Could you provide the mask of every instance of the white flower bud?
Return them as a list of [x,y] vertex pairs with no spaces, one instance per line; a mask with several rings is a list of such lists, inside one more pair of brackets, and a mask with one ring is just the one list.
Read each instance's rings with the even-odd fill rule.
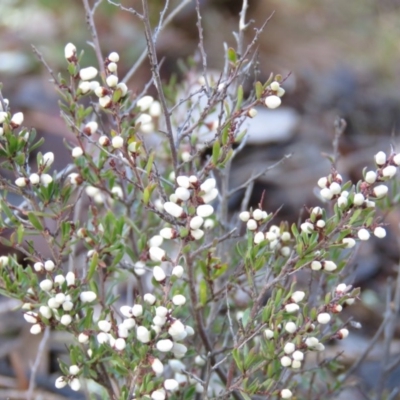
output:
[[166,317],[161,317],[156,315],[153,319],[153,324],[159,327],[161,327],[165,325],[166,321]]
[[382,170],[382,174],[384,177],[391,178],[396,174],[397,170],[397,168],[395,166],[391,165],[389,165]]
[[343,238],[342,243],[346,244],[345,248],[352,248],[356,245],[356,241],[352,238],[346,237],[348,238]]
[[295,350],[295,344],[290,342],[286,343],[284,347],[284,351],[286,354],[290,354],[294,352]]
[[166,395],[164,390],[162,389],[158,389],[160,390],[156,390],[151,393],[151,399],[154,400],[164,400],[166,399]]
[[280,395],[282,399],[288,399],[292,398],[292,392],[288,389],[283,389],[282,391],[281,389]]
[[179,387],[179,383],[174,379],[166,379],[164,382],[164,388],[169,391],[176,391]]
[[131,318],[126,318],[125,320],[124,318],[123,324],[122,322],[123,327],[129,330],[135,327],[136,326],[136,322],[135,319]]
[[206,218],[212,215],[214,211],[214,208],[210,205],[208,204],[204,204],[197,207],[196,212],[197,215],[201,217]]
[[271,96],[267,96],[265,100],[265,104],[269,109],[273,109],[278,108],[281,104],[281,98],[275,95],[269,95]]
[[368,171],[365,176],[365,181],[370,184],[371,184],[375,183],[377,176],[376,172],[372,171]]
[[283,232],[281,236],[281,240],[284,242],[286,242],[290,240],[291,238],[290,233],[288,232]]
[[274,337],[274,333],[273,331],[269,329],[265,329],[263,333],[266,339],[270,339]]
[[[136,120],[135,123],[136,125],[141,124],[142,126],[148,124],[150,124],[152,122],[152,118],[149,114],[143,113],[145,114],[141,114]],[[181,186],[180,184],[179,186]]]
[[327,187],[328,181],[327,177],[321,177],[318,181],[317,183],[320,188],[323,189]]
[[118,83],[118,84],[116,89],[121,91],[121,97],[123,97],[127,94],[128,90],[128,89],[127,85],[123,82],[122,82]]
[[153,97],[151,96],[143,96],[142,98],[137,101],[137,105],[139,108],[141,112],[147,111],[150,107],[154,101]]
[[255,209],[252,214],[253,219],[257,221],[261,220],[263,217],[263,211],[259,209]]
[[304,358],[304,353],[302,351],[298,350],[297,350],[293,352],[292,357],[294,360],[298,361],[302,361]]
[[65,326],[66,326],[70,325],[72,321],[72,317],[70,315],[66,314],[65,314],[61,317],[60,322],[61,324]]
[[146,266],[144,262],[140,261],[139,261],[134,264],[134,271],[136,275],[141,276],[145,274],[146,272]]
[[376,227],[374,230],[374,235],[379,238],[384,238],[386,235],[386,230],[382,227]]
[[184,345],[180,343],[174,343],[173,346],[172,350],[175,358],[181,358],[185,355],[187,351],[187,347]]
[[53,283],[50,279],[46,279],[41,282],[40,281],[39,287],[40,285],[41,290],[46,291],[50,291],[53,287]]
[[79,391],[81,387],[81,386],[80,382],[78,378],[73,378],[75,379],[72,379],[69,383],[70,388],[74,391]]
[[149,239],[148,244],[151,247],[158,247],[162,245],[163,241],[163,237],[159,235],[156,235]]
[[109,343],[109,336],[108,334],[104,332],[100,332],[96,337],[99,344]]
[[190,233],[192,237],[196,240],[200,240],[204,235],[204,231],[200,229],[196,229],[198,230],[191,230]]
[[156,347],[159,351],[164,352],[168,352],[173,348],[174,344],[171,340],[167,339],[162,339],[164,340],[159,340],[156,345]]
[[213,200],[217,198],[219,193],[218,191],[219,190],[215,188],[201,196],[202,200],[207,204],[212,202]]
[[117,86],[118,82],[118,77],[115,75],[110,75],[106,78],[106,82],[109,87],[113,88]]
[[99,98],[99,105],[103,108],[107,108],[111,106],[112,101],[110,96],[106,95],[104,96]]
[[37,319],[37,313],[33,312],[28,312],[23,314],[24,318],[27,322],[32,324],[36,324],[38,320]]
[[90,136],[91,135],[92,135],[97,131],[98,127],[98,125],[96,121],[91,121],[87,123],[84,128],[83,131]]
[[169,214],[176,218],[180,218],[183,213],[183,208],[176,204],[172,202],[165,202],[163,206],[165,211]]
[[143,300],[147,303],[151,305],[153,305],[156,301],[156,297],[152,294],[151,293],[147,293],[143,296]]
[[162,238],[165,239],[170,239],[174,238],[175,234],[175,230],[171,228],[162,228],[159,233]]
[[163,270],[160,266],[155,266],[153,269],[153,274],[154,278],[157,282],[161,282],[165,280],[166,276],[164,271]]
[[[116,63],[114,62],[112,62],[107,65],[107,70],[111,73],[115,73],[117,71],[118,67]],[[110,84],[109,86],[111,86]]]
[[298,369],[301,368],[301,361],[297,360],[293,360],[292,363],[291,367],[294,369]]
[[148,343],[150,340],[151,339],[150,332],[146,327],[142,326],[138,326],[137,329],[136,333],[137,337],[138,340],[143,343]]
[[64,55],[67,60],[69,60],[76,55],[76,48],[74,44],[70,43],[69,43],[65,46],[64,51]]
[[280,83],[276,81],[273,81],[270,85],[271,90],[276,91],[280,88]]
[[47,167],[51,166],[53,164],[54,160],[54,156],[53,152],[46,152],[42,157],[41,165],[45,165]]
[[36,173],[34,173],[29,176],[29,180],[32,185],[37,185],[40,181],[40,176]]
[[59,308],[61,304],[58,302],[57,302],[55,298],[52,297],[48,299],[47,303],[49,307],[53,309],[57,309]]
[[53,261],[51,260],[47,260],[44,264],[44,266],[45,270],[50,272],[54,270],[55,269],[55,265]]
[[255,118],[258,112],[257,111],[255,108],[251,108],[250,110],[249,108],[247,115],[251,118]]
[[178,295],[173,296],[172,301],[174,304],[174,305],[179,306],[184,305],[186,302],[186,298],[182,295],[178,294]]
[[151,362],[151,367],[155,374],[158,376],[162,375],[164,371],[164,367],[162,363],[158,358],[154,358]]
[[[168,363],[171,368],[174,372],[181,372],[181,371],[186,369],[186,366],[180,360],[172,359],[167,361],[169,362]],[[200,355],[196,356],[194,361],[196,365],[200,365],[196,363],[196,359],[199,357],[204,361],[201,357]]]
[[93,79],[97,76],[98,72],[96,68],[92,67],[88,67],[80,70],[79,73],[80,79],[84,81],[88,81]]
[[188,189],[191,185],[191,183],[189,177],[183,175],[176,177],[176,181],[178,185],[179,186]]
[[254,242],[255,244],[259,244],[265,240],[265,237],[263,232],[257,232],[254,237]]
[[340,329],[338,332],[338,333],[340,337],[340,339],[344,339],[348,337],[349,333],[349,331],[347,329],[343,328],[344,329]]
[[182,187],[178,187],[175,191],[175,196],[176,194],[177,198],[183,201],[188,201],[191,196],[191,192],[187,189]]
[[381,198],[385,196],[386,195],[388,191],[388,187],[384,185],[377,185],[373,190],[374,193],[377,198]]
[[321,189],[320,193],[321,197],[327,200],[331,200],[333,198],[333,194],[329,188],[324,188],[322,189]]
[[337,269],[337,265],[332,261],[324,261],[323,263],[323,267],[325,271],[331,272]]
[[395,154],[393,158],[393,162],[398,166],[400,166],[400,152],[399,154]]
[[312,233],[314,229],[314,225],[310,222],[303,222],[300,227],[303,233],[311,234]]
[[247,222],[247,229],[248,229],[252,231],[256,230],[258,226],[257,222],[253,219],[249,219]]
[[164,260],[165,258],[165,251],[162,249],[158,247],[150,247],[149,250],[149,256],[152,261],[160,262]]
[[42,174],[40,178],[41,178],[41,182],[44,187],[47,187],[53,180],[54,179],[50,176],[52,175],[46,174]]
[[168,309],[166,307],[160,306],[158,307],[157,307],[155,311],[156,311],[156,315],[162,317],[166,317],[168,314]]
[[72,149],[72,156],[73,158],[77,158],[83,155],[83,151],[81,147],[76,147]]
[[207,230],[213,229],[215,227],[215,223],[213,219],[209,218],[207,218],[204,223],[204,224],[203,228]]
[[321,324],[328,324],[331,319],[331,318],[330,314],[326,313],[319,313],[317,317],[317,321]]
[[98,323],[97,323],[100,330],[107,333],[110,332],[112,326],[110,321],[105,320],[99,320]]
[[305,341],[305,345],[306,343],[307,347],[313,348],[315,347],[319,344],[319,340],[317,338],[313,337],[308,337]]
[[172,270],[172,275],[177,276],[175,277],[180,278],[182,277],[184,272],[184,268],[180,265],[175,266]]
[[365,199],[363,194],[361,193],[357,193],[354,195],[353,204],[356,206],[360,206],[364,204]]
[[16,186],[21,187],[25,187],[27,184],[27,179],[22,177],[18,178],[15,181]]
[[250,218],[250,213],[246,211],[239,213],[239,219],[244,222],[248,222]]
[[151,105],[149,110],[149,114],[153,117],[157,118],[161,116],[162,110],[161,105],[159,101],[154,101]]
[[78,341],[81,343],[87,343],[89,339],[89,336],[88,335],[84,333],[80,333],[78,337]]
[[91,83],[87,81],[81,81],[78,86],[79,91],[80,89],[81,94],[86,94],[92,90],[91,85]]
[[368,230],[364,228],[363,228],[359,230],[357,234],[358,238],[363,241],[367,241],[370,237],[370,234]]
[[89,303],[95,301],[97,297],[96,293],[92,291],[85,291],[80,293],[80,299],[82,303]]
[[124,139],[120,136],[114,136],[112,139],[112,144],[113,148],[118,149],[122,148],[124,144]]
[[65,387],[67,384],[66,378],[63,376],[61,376],[57,378],[55,382],[55,386],[57,389],[61,389]]
[[384,165],[386,162],[386,155],[383,151],[379,151],[374,157],[375,161],[378,166]]
[[207,193],[208,192],[209,192],[216,187],[216,180],[213,178],[209,178],[203,182],[200,186],[200,190],[201,190]]
[[321,270],[322,266],[321,262],[315,260],[311,262],[311,269],[315,271]]
[[126,347],[126,342],[124,338],[117,338],[115,342],[114,346],[116,350],[121,351],[125,349]]
[[285,306],[285,311],[288,313],[293,313],[298,311],[299,309],[299,305],[295,303],[291,303],[286,305]]
[[120,58],[118,53],[116,52],[112,52],[108,55],[108,59],[109,61],[117,63],[118,62]]
[[[342,195],[337,199],[337,203],[340,208],[346,207],[348,203],[348,198]],[[324,226],[325,226],[325,222],[322,220],[317,221],[317,227],[318,225],[318,223],[324,222]]]
[[135,317],[140,317],[143,313],[143,306],[139,304],[134,304],[132,308],[132,315]]
[[22,112],[15,113],[12,117],[10,122],[11,124],[14,128],[18,127],[23,123],[24,117],[24,116]]
[[336,182],[332,182],[329,187],[329,189],[334,195],[338,195],[337,194],[341,193],[341,188],[340,184]]
[[77,365],[71,365],[69,368],[69,372],[71,375],[75,375],[79,374],[80,370],[79,366]]
[[375,208],[376,205],[374,201],[367,200],[365,203],[366,207],[371,208]]
[[292,294],[291,299],[293,302],[297,303],[301,302],[304,298],[305,296],[305,292],[301,291],[296,291]]
[[[326,224],[324,220],[321,219],[316,222],[316,226],[321,229],[323,229],[324,228]],[[347,199],[342,196],[339,198],[345,199],[347,205]]]
[[39,309],[40,314],[44,317],[44,318],[49,319],[51,318],[52,314],[51,308],[47,306],[41,306]]
[[175,320],[171,325],[169,329],[168,330],[169,335],[173,337],[175,341],[176,340],[178,340],[174,337],[181,335],[184,331],[186,334],[185,327],[181,321],[179,320]]
[[292,362],[291,358],[287,356],[283,356],[280,360],[281,364],[283,367],[287,367],[291,366]]
[[33,267],[34,267],[34,270],[38,272],[41,272],[42,271],[44,267],[43,263],[39,262],[36,262]]

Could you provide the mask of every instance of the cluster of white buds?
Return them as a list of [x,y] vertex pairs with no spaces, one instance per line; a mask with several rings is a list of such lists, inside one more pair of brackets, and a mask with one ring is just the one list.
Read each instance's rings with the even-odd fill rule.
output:
[[268,216],[267,212],[260,209],[256,209],[252,212],[244,211],[239,214],[239,219],[244,222],[246,222],[247,227],[250,231],[254,231],[258,229],[261,224],[266,220]]
[[302,365],[302,361],[304,360],[304,354],[301,350],[296,350],[296,346],[294,343],[290,342],[286,342],[283,348],[285,355],[281,357],[280,362],[282,366],[286,368],[290,367],[293,369],[300,369]]
[[[164,203],[162,206],[167,213],[175,218],[186,218],[190,232],[190,237],[194,240],[200,240],[204,235],[204,229],[212,229],[214,226],[214,221],[210,218],[214,212],[213,206],[207,203],[212,202],[218,195],[218,191],[215,179],[209,178],[200,184],[196,176],[187,176],[181,175],[176,178],[177,187],[174,193],[170,195],[169,201]],[[173,239],[178,236],[178,232],[172,228],[167,227],[160,230],[160,236],[165,239]],[[184,206],[189,206],[193,204],[196,208],[196,215],[188,215],[185,211]]]
[[269,89],[272,93],[265,98],[265,104],[269,109],[273,109],[278,108],[281,104],[281,97],[285,94],[285,90],[281,87],[279,82],[278,81],[274,81],[270,84]]
[[330,200],[335,197],[337,197],[341,194],[342,190],[341,185],[343,180],[340,174],[335,173],[333,174],[329,174],[329,176],[320,178],[318,181],[318,185],[320,188],[320,194],[322,198],[326,200]]
[[140,114],[135,121],[135,123],[143,133],[150,133],[155,130],[154,119],[160,118],[162,111],[159,101],[155,100],[152,96],[147,95],[142,97],[136,102],[136,106],[139,108]]
[[310,266],[313,271],[318,271],[322,269],[326,271],[331,272],[337,269],[337,265],[333,261],[327,260],[320,260],[316,259],[310,263]]
[[61,389],[65,387],[68,384],[73,391],[79,391],[81,387],[80,381],[79,380],[76,376],[80,371],[80,367],[76,365],[71,365],[69,369],[69,376],[61,376],[57,378],[55,382],[55,386],[57,389]]
[[[31,334],[38,334],[42,331],[44,324],[42,319],[49,320],[53,318],[61,324],[68,327],[73,321],[72,313],[74,306],[71,296],[68,292],[70,287],[75,286],[75,274],[69,271],[65,276],[61,274],[48,277],[39,283],[39,288],[48,295],[47,305],[40,305],[38,312],[29,311],[23,315],[28,322],[33,324],[30,330]],[[48,273],[54,272],[55,265],[52,260],[48,260],[43,263],[39,261],[35,263],[33,267],[36,272],[46,271]],[[90,291],[80,293],[80,299],[82,303],[93,302],[97,297],[95,293]],[[32,309],[32,306],[28,306],[26,302],[22,309]]]

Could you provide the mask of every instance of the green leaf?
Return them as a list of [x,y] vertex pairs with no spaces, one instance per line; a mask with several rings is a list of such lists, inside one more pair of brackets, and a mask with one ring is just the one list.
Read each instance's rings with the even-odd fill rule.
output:
[[227,56],[229,61],[234,64],[237,62],[237,55],[235,51],[231,46],[229,49],[228,47]]
[[241,84],[238,89],[237,97],[237,101],[235,109],[235,111],[237,111],[241,108],[243,100],[243,95],[244,95],[243,91],[243,87]]
[[243,327],[246,327],[250,320],[250,311],[251,311],[250,309],[246,309],[244,313],[243,312],[242,321]]
[[261,82],[257,81],[255,85],[255,91],[257,100],[260,100],[261,97],[263,92],[263,86]]
[[218,140],[216,140],[213,145],[212,156],[212,160],[214,165],[217,165],[220,157],[221,146]]
[[39,231],[43,231],[44,228],[43,227],[40,221],[35,214],[36,213],[30,212],[28,214],[28,218],[34,228]]
[[201,304],[202,305],[204,306],[207,302],[207,285],[205,281],[203,279],[200,283],[199,294],[199,300]]

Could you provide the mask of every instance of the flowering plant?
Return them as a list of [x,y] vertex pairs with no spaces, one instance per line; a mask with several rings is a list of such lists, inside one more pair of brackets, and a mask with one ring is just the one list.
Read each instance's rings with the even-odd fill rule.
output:
[[[284,79],[279,75],[255,84],[249,96],[245,97],[243,87],[262,26],[246,49],[243,45],[247,2],[243,2],[236,50],[227,47],[225,72],[216,78],[207,71],[206,57],[200,40],[204,73],[173,91],[162,85],[155,48],[156,36],[150,26],[147,1],[143,0],[143,13],[127,8],[143,23],[157,100],[145,92],[136,97],[118,74],[119,53],[113,52],[103,59],[99,43],[94,40],[99,67],[82,66],[82,56],[71,42],[65,46],[66,73],[52,77],[61,98],[61,114],[77,141],[70,146],[72,164],[59,173],[50,173],[55,154],[39,154],[34,169],[27,162],[32,151],[39,146],[34,130],[23,127],[23,113],[14,111],[6,99],[0,98],[0,152],[16,175],[13,181],[2,178],[1,229],[9,228],[14,232],[1,242],[23,254],[24,264],[12,253],[0,257],[0,293],[21,300],[21,310],[33,336],[56,330],[69,332],[69,363],[60,360],[60,374],[55,380],[56,388],[82,389],[112,399],[209,399],[308,398],[331,398],[344,387],[344,378],[331,373],[326,384],[323,377],[337,369],[337,360],[323,358],[327,341],[346,339],[353,322],[340,319],[341,311],[356,300],[360,291],[344,281],[355,247],[372,236],[385,238],[385,226],[375,216],[377,206],[389,206],[389,187],[400,163],[400,154],[379,152],[375,157],[376,169],[365,172],[359,183],[344,182],[332,159],[332,170],[318,181],[320,206],[310,205],[301,224],[276,223],[276,210],[249,209],[246,193],[239,215],[228,208],[229,198],[238,190],[229,185],[230,167],[246,142],[246,123],[256,117],[259,107],[278,108],[282,102]],[[8,200],[8,192],[22,197],[24,201],[17,207]],[[86,6],[91,29],[95,33],[93,10]],[[202,34],[200,12],[197,3],[200,39]],[[46,250],[38,252],[38,239]],[[157,30],[164,27],[162,17]]]

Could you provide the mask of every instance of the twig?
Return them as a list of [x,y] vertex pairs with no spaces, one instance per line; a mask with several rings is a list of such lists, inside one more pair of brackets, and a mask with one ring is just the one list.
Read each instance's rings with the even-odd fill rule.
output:
[[39,345],[34,363],[31,368],[31,372],[28,390],[27,391],[26,398],[27,400],[31,400],[32,398],[35,387],[35,380],[36,374],[38,369],[49,338],[50,336],[50,327],[46,326],[44,333]]
[[208,69],[207,68],[207,55],[205,51],[204,45],[204,41],[203,30],[201,22],[202,18],[200,10],[200,1],[196,0],[197,25],[199,37],[199,41],[198,46],[199,47],[202,61],[203,69],[203,76],[205,81],[206,89],[207,96],[208,96],[210,92],[210,88],[207,73]]
[[60,83],[57,78],[53,71],[47,63],[44,58],[41,52],[40,53],[34,45],[31,45],[33,51],[36,55],[41,63],[42,63],[52,77],[57,86],[60,86]]
[[346,128],[347,124],[343,118],[337,117],[335,120],[334,124],[335,132],[334,138],[332,144],[334,153],[333,155],[334,165],[336,165],[340,155],[339,148],[339,144],[340,138],[343,134]]
[[147,44],[147,50],[150,63],[155,86],[157,90],[165,119],[167,131],[165,134],[169,142],[171,151],[173,165],[176,173],[178,162],[177,152],[175,144],[173,130],[170,115],[162,85],[159,69],[159,65],[153,36],[151,29],[149,18],[149,12],[147,0],[142,0],[143,12],[144,19],[143,20]]
[[85,10],[86,14],[86,18],[89,29],[90,30],[93,42],[91,44],[95,51],[100,70],[103,82],[106,76],[103,56],[102,55],[100,44],[94,20],[94,13],[96,9],[103,0],[98,0],[94,6],[92,10],[89,4],[89,0],[82,0]]
[[[128,82],[136,72],[140,66],[144,61],[148,53],[146,48],[141,54],[138,59],[127,73],[121,82]],[[191,2],[191,0],[183,0],[166,18],[164,22],[158,30],[157,34],[168,25],[183,8]],[[144,20],[144,16],[135,12],[133,13],[143,21]],[[115,3],[110,0],[107,1],[110,3],[118,6],[120,5]],[[126,9],[126,11],[132,12],[131,9]]]

